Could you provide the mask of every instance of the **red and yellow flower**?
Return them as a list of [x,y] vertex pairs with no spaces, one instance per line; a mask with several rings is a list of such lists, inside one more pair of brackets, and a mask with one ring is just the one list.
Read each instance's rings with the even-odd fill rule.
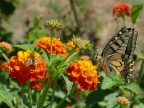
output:
[[128,4],[122,3],[120,4],[118,4],[114,6],[113,11],[113,15],[117,17],[122,17],[126,15],[126,16],[130,16],[130,6]]
[[45,64],[45,60],[44,59],[40,57],[39,53],[30,51],[31,50],[26,50],[28,51],[19,51],[17,55],[16,56],[12,56],[10,59],[9,67],[10,75],[11,78],[15,78],[18,79],[19,83],[21,84],[27,82],[28,80],[32,82],[37,80],[38,79],[43,79],[44,77],[45,71],[46,73],[47,68]]
[[[52,41],[52,53],[60,54],[61,55],[65,55],[66,54],[66,50],[64,45],[60,40],[60,38],[53,38]],[[50,53],[50,47],[51,41],[50,43],[51,39],[52,38],[48,37],[44,36],[46,37],[42,37],[38,40],[39,41],[35,43],[36,46],[41,48],[48,53]]]
[[101,82],[98,81],[99,75],[97,71],[96,72],[97,67],[95,65],[94,66],[90,60],[77,60],[77,61],[70,63],[70,65],[67,69],[66,71],[70,74],[69,78],[70,80],[79,84],[80,84],[80,85],[83,89],[88,90],[88,89],[91,90],[96,90],[97,88],[97,84]]

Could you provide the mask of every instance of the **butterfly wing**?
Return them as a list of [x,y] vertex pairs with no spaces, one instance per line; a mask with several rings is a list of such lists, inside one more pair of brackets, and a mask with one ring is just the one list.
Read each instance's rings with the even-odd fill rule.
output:
[[[108,43],[105,47],[101,55],[106,65],[109,65],[116,73],[120,73],[124,78],[127,81],[125,82],[129,82],[129,78],[130,80],[132,76],[134,70],[133,69],[134,63],[133,56],[136,44],[136,42],[138,34],[133,28],[125,28],[125,27],[121,29],[118,33],[113,36],[113,37]],[[105,68],[107,67],[103,67],[103,69]]]

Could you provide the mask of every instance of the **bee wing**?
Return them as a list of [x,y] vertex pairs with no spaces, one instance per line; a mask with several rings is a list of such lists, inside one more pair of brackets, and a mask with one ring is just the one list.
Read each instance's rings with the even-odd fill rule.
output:
[[31,58],[29,58],[26,63],[26,67],[28,67],[33,64],[33,62]]
[[44,62],[39,58],[36,58],[35,61],[41,64]]

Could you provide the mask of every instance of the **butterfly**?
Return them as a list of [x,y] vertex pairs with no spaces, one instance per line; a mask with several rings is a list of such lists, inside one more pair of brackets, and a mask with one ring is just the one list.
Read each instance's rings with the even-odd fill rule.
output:
[[103,69],[106,75],[108,76],[109,68],[109,67],[113,69],[116,73],[121,74],[121,75],[125,80],[128,84],[130,82],[133,76],[134,70],[134,52],[136,45],[137,38],[138,36],[138,32],[133,29],[135,28],[128,28],[124,27],[117,33],[112,37],[103,50],[101,56],[95,56],[96,59],[100,65]]

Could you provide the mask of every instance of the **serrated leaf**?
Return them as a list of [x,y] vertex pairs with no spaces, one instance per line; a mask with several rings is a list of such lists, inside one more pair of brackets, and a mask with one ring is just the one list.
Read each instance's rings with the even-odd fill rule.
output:
[[23,100],[23,102],[26,108],[26,105],[28,108],[29,104],[29,100],[27,94],[24,94],[22,98]]
[[66,84],[67,94],[69,95],[70,92],[72,88],[73,84],[73,82],[72,82],[67,78],[69,77],[67,77],[62,74],[61,74],[64,79]]
[[126,90],[127,89],[136,94],[140,94],[141,93],[141,89],[140,88],[137,84],[133,83],[123,86]]
[[12,102],[12,98],[3,85],[0,83],[0,99],[5,103],[11,108],[13,108]]
[[[65,97],[65,93],[63,91],[57,90],[59,91],[56,90],[54,94],[55,96],[56,97],[62,99]],[[53,90],[51,89],[49,89],[49,91],[48,95],[52,95]],[[71,102],[71,101],[67,96],[66,100],[67,102]]]
[[104,100],[108,101],[107,102],[107,107],[105,108],[116,108],[114,106],[117,104],[116,99],[116,98],[119,94],[116,92],[110,94],[106,96],[105,96]]
[[132,7],[131,14],[131,19],[133,23],[135,23],[140,13],[143,8],[143,5],[136,5]]
[[108,89],[115,85],[114,81],[110,78],[108,77],[104,77],[104,80],[102,82],[101,89],[106,90],[104,89]]
[[33,51],[38,52],[41,56],[42,57],[46,60],[46,65],[47,65],[49,60],[48,59],[46,52],[42,49],[37,47],[30,44],[24,44],[22,45],[13,45],[13,47],[15,47],[25,50],[29,50]]

